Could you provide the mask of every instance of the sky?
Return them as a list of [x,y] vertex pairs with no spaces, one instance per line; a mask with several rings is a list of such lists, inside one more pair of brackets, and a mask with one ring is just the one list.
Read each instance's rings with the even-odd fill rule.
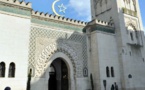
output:
[[144,31],[145,31],[145,0],[139,0],[140,8],[142,19]]
[[[90,0],[59,0],[55,5],[56,12],[64,16],[64,17],[78,20],[84,21],[88,22],[86,21],[90,21],[91,17],[90,14],[91,16],[90,5]],[[55,0],[25,0],[25,2],[30,2],[32,3],[32,7],[34,11],[44,12],[45,13],[54,14],[52,10],[52,5]],[[145,31],[145,0],[139,0],[140,8],[142,19],[144,29]],[[65,12],[67,13],[59,12],[59,8],[58,5],[59,7],[63,2],[63,5],[67,8]]]

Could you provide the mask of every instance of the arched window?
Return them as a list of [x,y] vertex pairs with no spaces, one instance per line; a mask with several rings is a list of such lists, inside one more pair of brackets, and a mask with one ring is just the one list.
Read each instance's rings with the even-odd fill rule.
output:
[[109,77],[110,77],[109,67],[106,67],[106,76]]
[[10,63],[9,68],[9,77],[15,77],[15,64],[14,63]]
[[134,11],[137,11],[136,6],[136,0],[133,0]]
[[114,77],[114,69],[115,68],[111,67],[111,76]]
[[5,77],[5,64],[6,63],[2,62],[0,64],[0,77]]
[[88,69],[86,68],[85,67],[83,71],[84,77],[87,77],[88,75]]
[[136,29],[135,24],[134,26],[131,22],[128,26],[128,30],[130,35],[130,40],[132,40],[133,41],[138,39],[138,31]]
[[130,32],[130,36],[132,41],[135,40],[133,38],[133,34],[134,33]]
[[7,87],[3,90],[11,90],[11,88],[9,87]]

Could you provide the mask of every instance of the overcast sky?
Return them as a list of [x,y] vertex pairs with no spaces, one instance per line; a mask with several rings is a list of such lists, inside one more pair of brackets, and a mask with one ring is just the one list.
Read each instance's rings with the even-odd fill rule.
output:
[[[55,8],[57,13],[58,12],[59,14],[62,14],[66,17],[79,20],[84,21],[89,21],[90,19],[90,0],[60,0],[60,1],[56,3]],[[52,2],[53,4],[54,0],[24,0],[27,2],[31,2],[32,4],[32,8],[36,11],[47,13],[48,12],[49,14],[53,14],[52,9]],[[141,12],[142,18],[144,29],[145,31],[145,0],[139,0]],[[61,12],[61,13],[59,11],[58,5],[61,5],[63,3],[66,8],[67,6],[66,12],[65,14]]]

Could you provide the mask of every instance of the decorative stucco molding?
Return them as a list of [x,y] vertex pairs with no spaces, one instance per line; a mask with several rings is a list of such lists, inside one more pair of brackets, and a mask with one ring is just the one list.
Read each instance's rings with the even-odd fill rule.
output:
[[78,58],[79,60],[78,55],[70,46],[69,46],[66,44],[59,44],[59,45],[58,47],[56,43],[52,43],[54,44],[51,44],[45,48],[39,56],[39,57],[36,63],[36,67],[35,71],[36,69],[35,73],[35,77],[40,77],[42,74],[43,76],[43,74],[47,68],[47,64],[51,57],[54,53],[61,52],[68,56],[70,59],[72,63],[74,71],[74,76],[80,77],[79,76],[81,75],[79,75],[80,73],[78,72],[81,72],[81,66],[79,66]]

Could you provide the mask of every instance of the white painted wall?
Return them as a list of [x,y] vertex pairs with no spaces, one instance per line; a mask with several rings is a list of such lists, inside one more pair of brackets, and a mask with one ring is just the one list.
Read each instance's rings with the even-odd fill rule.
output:
[[[114,82],[118,83],[116,84],[120,86],[120,73],[119,73],[120,71],[119,66],[117,46],[116,39],[114,34],[100,33],[96,33],[97,37],[98,51],[99,57],[100,74],[101,86],[101,90],[104,90],[103,80],[106,80],[107,82],[107,87],[105,88],[110,89],[112,84],[114,84]],[[110,77],[107,77],[106,74],[106,69],[107,65],[109,67],[110,75]],[[111,77],[111,67],[115,68],[114,69],[114,73],[115,77]]]
[[96,90],[100,90],[101,89],[100,76],[100,68],[99,70],[100,66],[99,67],[100,64],[99,59],[98,48],[98,44],[96,32],[92,32],[90,35],[90,47],[91,45],[89,52],[90,50],[90,66],[89,64],[90,68],[90,75],[91,73],[93,78],[94,88]]
[[[94,71],[93,70],[94,74],[94,82],[97,83],[96,81],[100,80],[100,86],[95,86],[95,89],[99,87],[101,88],[98,90],[104,90],[103,80],[106,80],[107,82],[107,87],[105,88],[110,89],[112,84],[114,84],[115,81],[120,88],[120,73],[118,57],[117,45],[115,37],[115,35],[113,34],[103,33],[105,32],[94,31],[92,36],[96,36],[94,37],[93,37],[91,45],[92,44],[93,44],[92,51],[93,54],[96,54],[91,57],[93,61],[93,63],[92,67]],[[106,74],[106,67],[108,66],[110,70],[110,77],[107,77]],[[111,67],[114,67],[114,71],[115,77],[111,77]],[[94,47],[95,45],[97,48]],[[99,69],[97,72],[98,67]],[[99,67],[98,65],[99,62]],[[97,41],[94,41],[95,40]],[[98,75],[99,74],[101,75]]]
[[[0,90],[4,90],[4,88],[8,86],[11,87],[12,90],[26,90],[27,76],[28,59],[29,43],[30,25],[30,19],[29,19],[18,17],[13,16],[4,14],[0,14],[0,48],[0,62],[5,62],[6,66],[6,71],[5,76],[4,78],[0,78]],[[9,63],[14,62],[16,66],[15,77],[16,78],[9,78],[8,75]]]

